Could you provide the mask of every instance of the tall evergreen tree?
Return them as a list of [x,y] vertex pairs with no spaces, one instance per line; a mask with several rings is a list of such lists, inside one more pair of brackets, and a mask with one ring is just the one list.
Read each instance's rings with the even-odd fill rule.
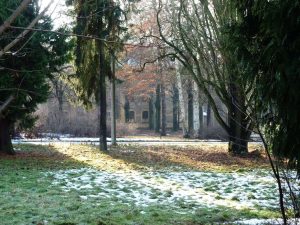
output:
[[[14,153],[11,141],[11,133],[16,123],[25,128],[32,126],[36,118],[32,113],[36,110],[38,104],[47,100],[49,91],[48,78],[51,78],[51,73],[54,67],[64,64],[64,54],[56,50],[63,48],[62,45],[56,47],[56,37],[47,33],[39,33],[31,32],[21,39],[10,51],[5,53],[1,59],[0,64],[0,101],[3,102],[11,96],[13,97],[13,101],[5,110],[1,112],[0,119],[0,151],[12,154]],[[38,14],[37,1],[33,1],[20,16],[15,20],[14,25],[22,27],[26,27]],[[20,5],[20,0],[1,2],[0,25],[10,16],[11,9],[16,8]],[[9,43],[18,35],[18,31],[11,29],[7,29],[0,37],[0,47],[1,49]],[[36,25],[37,28],[46,29],[52,29],[49,18],[44,17],[43,22]]]
[[121,19],[122,11],[119,5],[112,0],[94,0],[90,1],[78,0],[67,1],[67,4],[74,4],[77,17],[77,21],[75,29],[77,33],[97,37],[94,39],[87,39],[78,37],[77,40],[76,57],[77,73],[80,83],[80,96],[85,104],[89,104],[91,97],[94,97],[99,105],[99,120],[100,150],[107,151],[107,143],[106,106],[106,78],[112,78],[111,63],[112,56],[119,47],[119,34],[123,29],[121,26]]
[[[236,58],[236,62],[244,73],[243,79],[248,79],[254,82],[255,87],[254,92],[255,103],[253,107],[256,113],[256,125],[259,132],[262,135],[264,144],[277,182],[279,193],[279,201],[284,224],[288,224],[287,217],[292,211],[295,217],[299,217],[299,195],[295,193],[292,184],[292,175],[288,174],[289,169],[297,169],[299,179],[300,165],[300,156],[299,152],[300,144],[300,129],[299,125],[300,119],[300,111],[298,106],[300,102],[299,92],[300,88],[300,72],[299,68],[300,62],[300,0],[290,0],[282,1],[278,0],[270,1],[264,1],[246,0],[242,1],[232,0],[227,3],[236,8],[237,23],[229,24],[225,30],[228,36],[229,49]],[[292,208],[286,203],[288,198],[292,198]],[[285,181],[289,189],[282,188]]]

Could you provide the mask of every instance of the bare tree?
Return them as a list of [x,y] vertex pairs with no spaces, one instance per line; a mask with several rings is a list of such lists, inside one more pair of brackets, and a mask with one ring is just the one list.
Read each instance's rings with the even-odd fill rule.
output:
[[[169,46],[169,54],[173,54],[177,61],[181,63],[192,77],[201,91],[206,97],[209,105],[214,113],[215,118],[227,133],[229,137],[229,152],[236,154],[243,154],[248,152],[247,144],[250,136],[253,124],[250,117],[241,112],[249,112],[249,104],[252,94],[252,83],[246,81],[241,79],[240,72],[227,53],[224,49],[220,26],[227,21],[224,19],[231,17],[230,13],[222,1],[205,1],[188,0],[166,1],[163,5],[161,0],[159,0],[157,11],[157,22],[160,34],[160,39]],[[218,106],[219,99],[225,105],[228,111],[227,115]]]

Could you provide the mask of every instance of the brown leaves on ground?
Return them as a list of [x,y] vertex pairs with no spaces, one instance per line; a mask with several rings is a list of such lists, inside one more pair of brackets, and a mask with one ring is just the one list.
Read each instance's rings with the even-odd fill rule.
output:
[[189,146],[156,146],[142,147],[138,146],[132,147],[125,147],[113,149],[110,154],[113,158],[118,158],[144,166],[166,167],[171,166],[181,166],[192,169],[207,170],[233,170],[243,168],[264,168],[269,166],[267,159],[263,153],[263,150],[259,144],[251,144],[249,147],[249,154],[242,156],[233,156],[227,152],[227,143],[201,143],[201,144]]
[[268,167],[268,162],[266,158],[262,153],[261,145],[249,145],[250,153],[242,157],[234,156],[230,155],[227,151],[227,143],[200,143],[195,145],[175,146],[166,146],[162,145],[158,146],[121,145],[110,149],[109,154],[102,153],[96,146],[83,145],[77,144],[57,144],[53,146],[20,145],[16,155],[12,156],[8,156],[0,155],[0,159],[9,160],[22,160],[29,165],[43,167],[52,167],[59,168],[63,166],[81,166],[83,165],[90,166],[104,170],[121,170],[144,169],[154,168],[157,169],[164,169],[177,167],[179,168],[199,170],[230,170]]

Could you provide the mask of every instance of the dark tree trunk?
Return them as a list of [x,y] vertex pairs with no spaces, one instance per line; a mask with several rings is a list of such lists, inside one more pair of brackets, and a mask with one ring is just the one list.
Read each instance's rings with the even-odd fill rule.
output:
[[178,120],[179,114],[179,94],[178,89],[175,84],[174,86],[173,84],[173,95],[172,99],[173,103],[173,131],[178,131],[179,129],[179,118]]
[[7,119],[1,119],[0,117],[0,152],[6,153],[7,154],[11,154],[11,155],[15,154],[15,151],[13,149],[12,143],[11,140],[10,131],[11,125]]
[[112,63],[112,70],[111,87],[111,145],[113,146],[117,145],[116,134],[116,94],[115,77],[115,61],[114,54],[111,55]]
[[165,91],[165,87],[163,83],[161,86],[161,103],[162,119],[161,132],[161,136],[166,136],[166,128],[167,124],[166,111],[166,104]]
[[193,83],[189,82],[190,83],[187,91],[188,99],[188,132],[189,136],[191,136],[193,132],[194,119],[193,108],[193,93],[192,84]]
[[207,122],[206,120],[207,124],[206,123],[207,127],[208,129],[211,125],[211,107],[208,103],[207,108]]
[[57,81],[57,96],[59,107],[59,111],[62,112],[63,110],[63,91],[64,91],[63,89],[63,85],[62,81]]
[[242,92],[241,88],[235,84],[230,84],[230,88],[232,99],[231,103],[228,110],[229,132],[229,143],[228,150],[231,154],[238,155],[248,154],[248,141],[252,132],[249,128],[249,118],[247,118],[245,106],[245,101]]
[[125,115],[125,123],[128,123],[129,121],[130,107],[129,101],[126,95],[125,97],[124,111]]
[[229,143],[228,150],[231,154],[236,155],[240,155],[247,154],[248,152],[248,141],[250,136],[248,131],[241,127],[242,121],[236,118],[229,120],[230,129],[229,138]]
[[107,65],[105,65],[105,61],[104,44],[102,41],[99,41],[99,66],[100,64],[99,73],[99,108],[100,106],[99,113],[99,118],[100,122],[99,131],[99,138],[100,144],[99,146],[101,151],[107,152],[107,134],[106,113],[106,87],[105,78],[107,74],[105,73],[107,72],[105,69]]
[[149,100],[149,117],[148,119],[149,129],[152,130],[154,129],[154,118],[153,103],[153,98],[151,95],[151,98]]
[[198,137],[201,138],[202,138],[204,133],[203,130],[204,132],[203,128],[204,128],[203,124],[204,126],[203,121],[203,112],[202,103],[201,105],[199,101],[199,122]]
[[156,88],[156,92],[155,109],[155,132],[159,133],[160,131],[161,115],[161,100],[160,93],[161,95],[160,91],[161,92],[160,88],[160,84],[158,84]]

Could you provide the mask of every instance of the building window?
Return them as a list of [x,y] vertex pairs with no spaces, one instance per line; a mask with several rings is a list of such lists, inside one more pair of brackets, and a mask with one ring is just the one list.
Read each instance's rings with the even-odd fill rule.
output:
[[147,120],[149,115],[148,116],[148,111],[143,111],[142,114],[142,118],[143,120]]
[[130,111],[129,114],[129,121],[130,121],[134,122],[135,120],[135,112],[134,111]]

